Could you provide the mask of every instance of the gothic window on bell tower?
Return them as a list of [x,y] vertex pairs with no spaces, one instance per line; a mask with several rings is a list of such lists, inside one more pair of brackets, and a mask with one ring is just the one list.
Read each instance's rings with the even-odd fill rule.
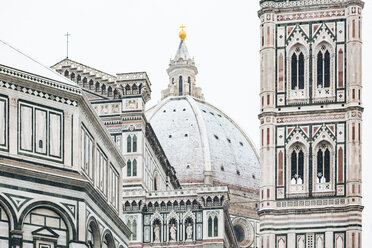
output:
[[314,179],[315,192],[321,192],[330,191],[333,189],[332,184],[333,178],[333,165],[334,161],[333,156],[334,153],[331,145],[328,142],[324,141],[315,147],[314,156],[315,160],[314,167]]
[[[323,100],[326,98],[334,96],[333,88],[335,87],[333,82],[335,77],[334,72],[334,66],[335,62],[333,61],[334,55],[333,49],[331,45],[327,42],[323,42],[318,45],[314,51],[314,60],[313,68],[314,76],[313,78],[314,82],[313,86],[314,90],[314,98],[319,100]],[[343,61],[338,61],[338,68],[339,72],[338,76],[339,78],[338,87],[343,87]],[[343,60],[343,52],[338,54]]]
[[304,182],[304,153],[301,148],[297,147],[294,149],[291,155],[291,184],[303,184]]
[[291,61],[292,67],[292,78],[292,82],[291,86],[292,90],[295,90],[304,89],[304,64],[305,66],[304,60],[304,56],[302,52],[301,53],[298,47],[296,50],[297,53],[293,53]]
[[307,171],[308,165],[307,161],[308,159],[308,155],[307,151],[302,143],[297,142],[289,147],[287,157],[287,190],[289,195],[298,196],[299,193],[302,196],[307,193],[308,175]]
[[308,61],[308,57],[305,46],[301,44],[297,44],[289,48],[288,52],[289,56],[287,58],[287,85],[288,95],[287,95],[289,103],[293,102],[294,103],[303,102],[308,100],[308,77],[307,73]]

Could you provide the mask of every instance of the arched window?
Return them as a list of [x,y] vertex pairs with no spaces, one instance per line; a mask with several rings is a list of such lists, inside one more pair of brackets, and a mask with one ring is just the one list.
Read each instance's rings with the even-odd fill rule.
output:
[[108,88],[108,96],[111,97],[112,95],[112,88],[110,85]]
[[189,91],[190,96],[191,94],[191,88],[192,90],[191,83],[191,78],[189,75],[188,79]]
[[137,238],[137,225],[136,220],[133,220],[132,227],[131,231],[132,229],[132,240],[136,240]]
[[94,83],[92,79],[89,81],[89,89],[92,90],[94,86]]
[[98,92],[100,88],[100,83],[98,82],[96,82],[95,87],[95,91]]
[[326,46],[322,44],[321,50],[318,52],[317,57],[317,84],[317,88],[329,88],[330,86],[330,78],[331,74],[330,69],[330,54]]
[[137,152],[137,138],[135,134],[133,137],[133,152]]
[[158,189],[158,182],[157,175],[155,175],[154,180],[154,190],[157,191]]
[[76,80],[78,84],[79,84],[81,80],[81,77],[78,73],[77,79],[78,80]]
[[114,99],[118,99],[119,97],[119,93],[117,89],[115,89],[114,92]]
[[209,217],[208,220],[208,237],[212,237],[212,230],[213,226],[212,228],[213,224],[212,217]]
[[131,94],[131,89],[130,85],[127,84],[125,87],[125,95],[127,95]]
[[296,146],[291,155],[291,184],[303,184],[304,180],[304,152],[303,152],[301,147],[300,146]]
[[132,175],[135,176],[137,176],[137,161],[135,158],[133,161],[133,171]]
[[101,247],[100,246],[100,238],[99,229],[97,224],[95,221],[91,221],[88,226],[87,239],[88,247],[95,248]]
[[105,94],[106,92],[106,86],[104,83],[102,86],[102,94]]
[[87,87],[87,79],[85,76],[83,79],[83,86],[84,88]]
[[136,84],[133,84],[132,89],[132,94],[138,94],[138,88]]
[[128,135],[127,140],[127,151],[128,153],[132,151],[131,137],[132,136]]
[[67,69],[64,74],[65,77],[69,77],[69,71]]
[[291,89],[293,90],[304,89],[304,82],[305,76],[304,78],[305,68],[305,59],[304,55],[299,48],[296,48],[296,49],[291,58]]
[[127,177],[130,177],[131,176],[132,166],[131,167],[132,164],[130,160],[128,160],[127,163]]
[[323,145],[318,149],[317,154],[317,172],[316,174],[318,183],[326,183],[330,182],[330,152],[326,145]]
[[218,219],[216,215],[214,218],[214,237],[217,237],[218,235]]
[[71,73],[71,76],[70,77],[73,82],[75,79],[75,73]]
[[183,81],[182,76],[179,76],[179,96],[182,96],[183,94]]

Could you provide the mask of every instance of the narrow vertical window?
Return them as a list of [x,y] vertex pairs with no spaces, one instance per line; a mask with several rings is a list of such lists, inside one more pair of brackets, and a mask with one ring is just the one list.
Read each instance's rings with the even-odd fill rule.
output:
[[267,95],[267,105],[270,105],[270,95]]
[[261,101],[262,99],[262,108],[264,105],[264,97],[263,95]]
[[352,140],[355,141],[355,123],[353,123],[352,126]]
[[210,216],[208,219],[208,237],[212,237],[212,228],[213,222],[212,224],[212,219]]
[[189,91],[189,95],[191,95],[191,88],[192,90],[191,83],[191,79],[189,76],[188,79]]
[[298,89],[297,78],[298,73],[297,64],[297,56],[295,53],[292,55],[291,62],[291,86],[292,90],[294,90]]
[[183,94],[183,81],[182,76],[179,76],[179,96],[182,96]]
[[299,58],[299,62],[298,66],[299,68],[298,73],[299,89],[304,89],[304,63],[305,65],[304,61],[304,57],[303,53],[300,53]]
[[303,184],[304,178],[304,154],[302,150],[298,147],[296,147],[296,149],[292,152],[291,157],[291,184]]
[[330,182],[330,152],[328,148],[322,148],[318,150],[317,155],[317,173],[318,183],[326,183]]
[[355,95],[355,89],[352,89],[352,98],[353,100],[357,97],[355,97],[356,93]]
[[267,145],[270,145],[270,130],[271,129],[267,128]]
[[330,87],[330,54],[328,50],[327,50],[324,55],[324,87],[326,88]]
[[131,150],[131,142],[132,144],[131,140],[131,136],[129,135],[128,135],[127,140],[127,151],[128,153],[131,152],[132,148]]
[[319,51],[317,55],[317,86],[318,88],[322,88],[323,86],[323,56],[321,52]]
[[352,38],[355,38],[356,32],[356,23],[354,19],[352,22]]
[[216,215],[214,218],[214,237],[217,237],[218,235],[218,219]]
[[135,158],[133,161],[133,174],[132,172],[133,176],[137,176],[137,161]]
[[361,237],[361,233],[358,233],[358,248],[361,248],[361,244],[362,242]]
[[358,140],[361,144],[361,125],[362,124],[358,123]]
[[136,220],[133,220],[132,228],[132,232],[133,240],[136,240],[137,238],[137,225]]
[[264,144],[264,129],[262,129],[261,132],[261,145],[263,148]]
[[344,55],[342,49],[340,49],[338,53],[338,86],[339,88],[343,88],[344,84]]
[[135,134],[133,137],[133,152],[137,152],[137,138]]
[[352,248],[355,248],[355,233],[352,233]]
[[284,184],[284,166],[283,164],[284,160],[284,156],[282,151],[280,151],[278,155],[278,186],[283,186]]
[[343,174],[344,172],[343,165],[344,159],[343,150],[341,146],[338,150],[338,179],[338,183],[343,183],[343,178],[344,178]]
[[358,90],[358,99],[360,102],[361,98],[361,90]]
[[131,162],[129,159],[127,162],[127,176],[130,177],[131,175],[131,170],[132,172],[131,166],[132,168],[131,163]]
[[278,64],[279,70],[279,85],[278,89],[279,91],[283,91],[284,89],[284,68],[283,55],[284,54],[280,53],[279,58],[279,66]]
[[270,45],[270,27],[267,27],[267,38],[266,36],[267,45]]
[[267,199],[271,198],[270,197],[270,189],[267,189]]
[[261,31],[261,45],[263,48],[264,44],[264,28],[262,28]]

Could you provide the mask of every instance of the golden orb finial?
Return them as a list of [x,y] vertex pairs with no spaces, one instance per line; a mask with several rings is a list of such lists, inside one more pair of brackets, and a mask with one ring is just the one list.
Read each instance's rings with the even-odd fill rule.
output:
[[182,41],[185,40],[186,36],[186,32],[184,30],[185,26],[183,24],[180,26],[181,30],[179,33],[179,37]]

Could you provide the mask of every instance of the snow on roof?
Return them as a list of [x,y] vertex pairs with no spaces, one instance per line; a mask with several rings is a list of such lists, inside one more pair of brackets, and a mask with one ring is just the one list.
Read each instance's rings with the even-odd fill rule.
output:
[[[202,182],[204,178],[204,169],[209,167],[212,171],[214,180],[219,183],[255,190],[259,188],[260,169],[258,156],[252,143],[244,132],[226,115],[221,111],[211,105],[188,96],[184,97],[169,97],[165,99],[156,106],[146,113],[155,132],[171,164],[176,169],[177,175],[181,183]],[[209,148],[204,150],[203,140]],[[203,154],[206,152],[210,154]]]
[[71,85],[76,85],[75,83],[69,80],[58,73],[43,65],[32,58],[13,47],[4,41],[0,40],[0,64],[9,67],[16,69],[33,74],[39,76]]

